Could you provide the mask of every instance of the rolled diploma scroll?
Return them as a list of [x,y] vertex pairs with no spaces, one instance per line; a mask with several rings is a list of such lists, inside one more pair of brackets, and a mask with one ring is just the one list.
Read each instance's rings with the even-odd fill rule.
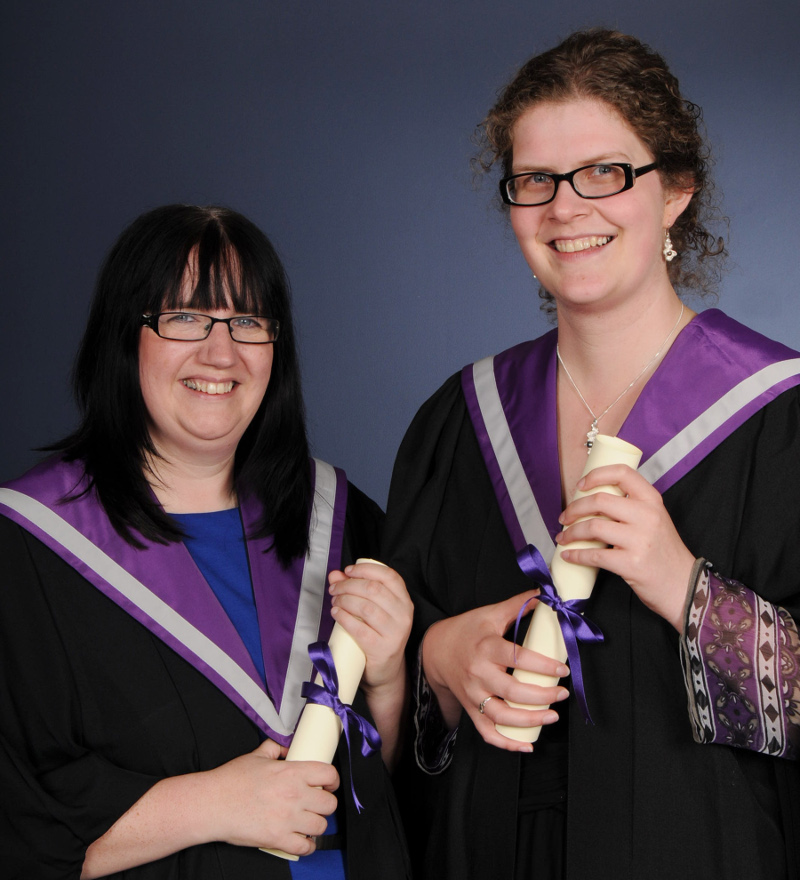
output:
[[[598,568],[564,561],[561,557],[562,549],[578,549],[607,546],[597,541],[577,541],[565,546],[557,545],[550,567],[553,582],[559,595],[563,600],[584,599],[590,596],[597,576]],[[564,663],[567,659],[567,654],[557,614],[553,609],[543,603],[539,603],[534,610],[531,622],[523,644],[527,648]],[[616,464],[626,464],[635,470],[638,466],[642,452],[636,447],[616,437],[599,434],[590,450],[582,476],[599,467]],[[495,727],[502,735],[521,742],[536,742],[542,726],[523,728],[499,724]],[[547,687],[556,685],[559,678],[515,668],[513,674],[518,680]],[[576,490],[573,500],[591,494],[602,492],[619,495],[623,494],[617,486],[603,485],[586,492]],[[511,706],[529,709],[541,709],[547,706],[531,706],[507,701]]]
[[[286,757],[285,761],[313,761],[332,763],[343,728],[340,719],[330,707],[307,702],[302,712]],[[366,660],[365,654],[345,629],[337,622],[334,626],[328,643],[336,670],[339,684],[338,694],[341,702],[351,705],[364,671]],[[262,848],[262,851],[290,860],[298,860],[298,856],[289,854],[281,850]],[[384,566],[380,561],[360,557],[355,564],[368,563]],[[321,678],[318,673],[314,682],[321,685]]]

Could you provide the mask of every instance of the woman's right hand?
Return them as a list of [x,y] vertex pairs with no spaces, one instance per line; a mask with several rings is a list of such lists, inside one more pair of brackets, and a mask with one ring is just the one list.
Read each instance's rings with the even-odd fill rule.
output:
[[332,792],[338,788],[339,778],[336,769],[330,765],[316,762],[287,762],[279,759],[287,751],[269,738],[252,752],[206,772],[212,808],[208,820],[214,827],[209,829],[212,838],[237,845],[280,849],[295,855],[307,855],[315,849],[312,837],[324,834],[327,825],[326,817],[336,810],[337,801]]
[[[504,637],[525,602],[534,599],[528,606],[528,613],[535,608],[537,591],[528,591],[493,605],[484,606],[434,623],[423,638],[422,663],[425,676],[438,700],[445,721],[451,729],[458,724],[462,706],[486,742],[506,750],[530,752],[532,745],[511,740],[496,731],[495,724],[528,727],[554,723],[559,717],[553,709],[528,710],[507,706],[504,700],[530,705],[546,706],[565,699],[569,692],[562,686],[543,687],[518,681],[506,670],[515,667],[559,678],[568,674],[568,666],[517,645],[515,660],[513,643]],[[485,704],[484,715],[479,710],[480,704],[491,696],[495,698]]]
[[324,833],[328,816],[336,810],[337,799],[332,793],[339,785],[338,773],[332,765],[316,762],[288,762],[279,760],[286,750],[271,740],[267,740],[255,750],[211,770],[162,779],[146,792],[107,832],[88,847],[81,877],[90,880],[151,862],[192,846],[215,841],[224,841],[236,845],[281,850],[294,855],[307,855],[316,849],[312,837]]

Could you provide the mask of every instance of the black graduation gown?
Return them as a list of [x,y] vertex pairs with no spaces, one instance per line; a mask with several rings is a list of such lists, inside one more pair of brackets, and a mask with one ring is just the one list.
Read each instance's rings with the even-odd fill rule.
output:
[[[668,623],[645,608],[623,580],[602,570],[585,615],[602,627],[605,643],[581,648],[587,698],[595,726],[586,726],[572,696],[569,701],[569,747],[567,877],[571,880],[598,878],[665,880],[715,877],[775,880],[800,874],[800,771],[796,763],[722,746],[696,744],[692,738],[676,633]],[[390,491],[383,556],[405,579],[417,609],[409,656],[414,656],[423,633],[435,620],[508,598],[532,587],[520,570],[465,405],[460,379],[456,374],[420,410],[401,445]],[[794,388],[761,409],[665,493],[664,502],[683,540],[694,554],[712,560],[717,570],[750,586],[762,596],[800,618],[800,396]],[[552,732],[545,728],[532,756],[520,756],[486,745],[463,713],[451,766],[438,776],[426,776],[412,767],[406,776],[407,828],[420,878],[513,878],[521,761],[535,761]]]
[[[6,518],[0,517],[3,569],[0,578],[0,876],[9,880],[44,880],[79,877],[86,847],[103,833],[159,779],[209,769],[255,749],[264,738],[256,725],[201,673],[87,581],[36,538]],[[357,792],[366,810],[358,816],[349,793],[349,765],[342,745],[336,759],[342,782],[337,795],[346,805],[348,878],[408,877],[404,843],[391,784],[379,753],[365,759],[354,749],[354,770]],[[193,847],[156,862],[113,875],[138,880],[289,880],[288,862],[254,849],[214,843]],[[349,492],[342,562],[376,554],[380,509],[351,485]],[[357,711],[367,714],[365,701],[359,696]]]

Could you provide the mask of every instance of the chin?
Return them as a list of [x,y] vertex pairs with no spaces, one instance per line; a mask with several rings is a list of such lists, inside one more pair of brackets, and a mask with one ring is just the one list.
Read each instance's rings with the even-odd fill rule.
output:
[[556,303],[557,308],[572,309],[580,309],[611,302],[613,298],[610,291],[600,289],[588,290],[584,284],[574,289],[560,290],[557,294],[546,288]]
[[212,427],[198,428],[187,431],[182,438],[176,438],[175,448],[182,448],[188,452],[207,454],[217,451],[223,456],[234,452],[243,433],[237,430],[221,430],[218,424]]

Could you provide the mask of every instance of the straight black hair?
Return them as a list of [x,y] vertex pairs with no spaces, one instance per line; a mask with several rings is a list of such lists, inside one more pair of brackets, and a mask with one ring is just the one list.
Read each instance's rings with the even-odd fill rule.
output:
[[[82,417],[79,429],[49,449],[61,451],[68,460],[80,460],[116,532],[134,546],[143,546],[139,536],[162,544],[182,540],[182,531],[154,499],[146,475],[149,460],[157,455],[147,428],[147,412],[140,387],[138,354],[142,315],[175,308],[224,309],[230,303],[237,312],[266,315],[281,322],[268,387],[258,410],[241,438],[235,455],[234,477],[238,493],[252,493],[262,502],[264,515],[253,536],[273,536],[276,553],[283,564],[307,552],[309,512],[312,492],[309,452],[288,280],[278,255],[267,237],[247,218],[227,208],[214,206],[166,205],[143,214],[122,232],[100,269],[87,325],[73,369],[73,386]],[[191,300],[185,303],[183,292],[187,271],[192,287]]]

